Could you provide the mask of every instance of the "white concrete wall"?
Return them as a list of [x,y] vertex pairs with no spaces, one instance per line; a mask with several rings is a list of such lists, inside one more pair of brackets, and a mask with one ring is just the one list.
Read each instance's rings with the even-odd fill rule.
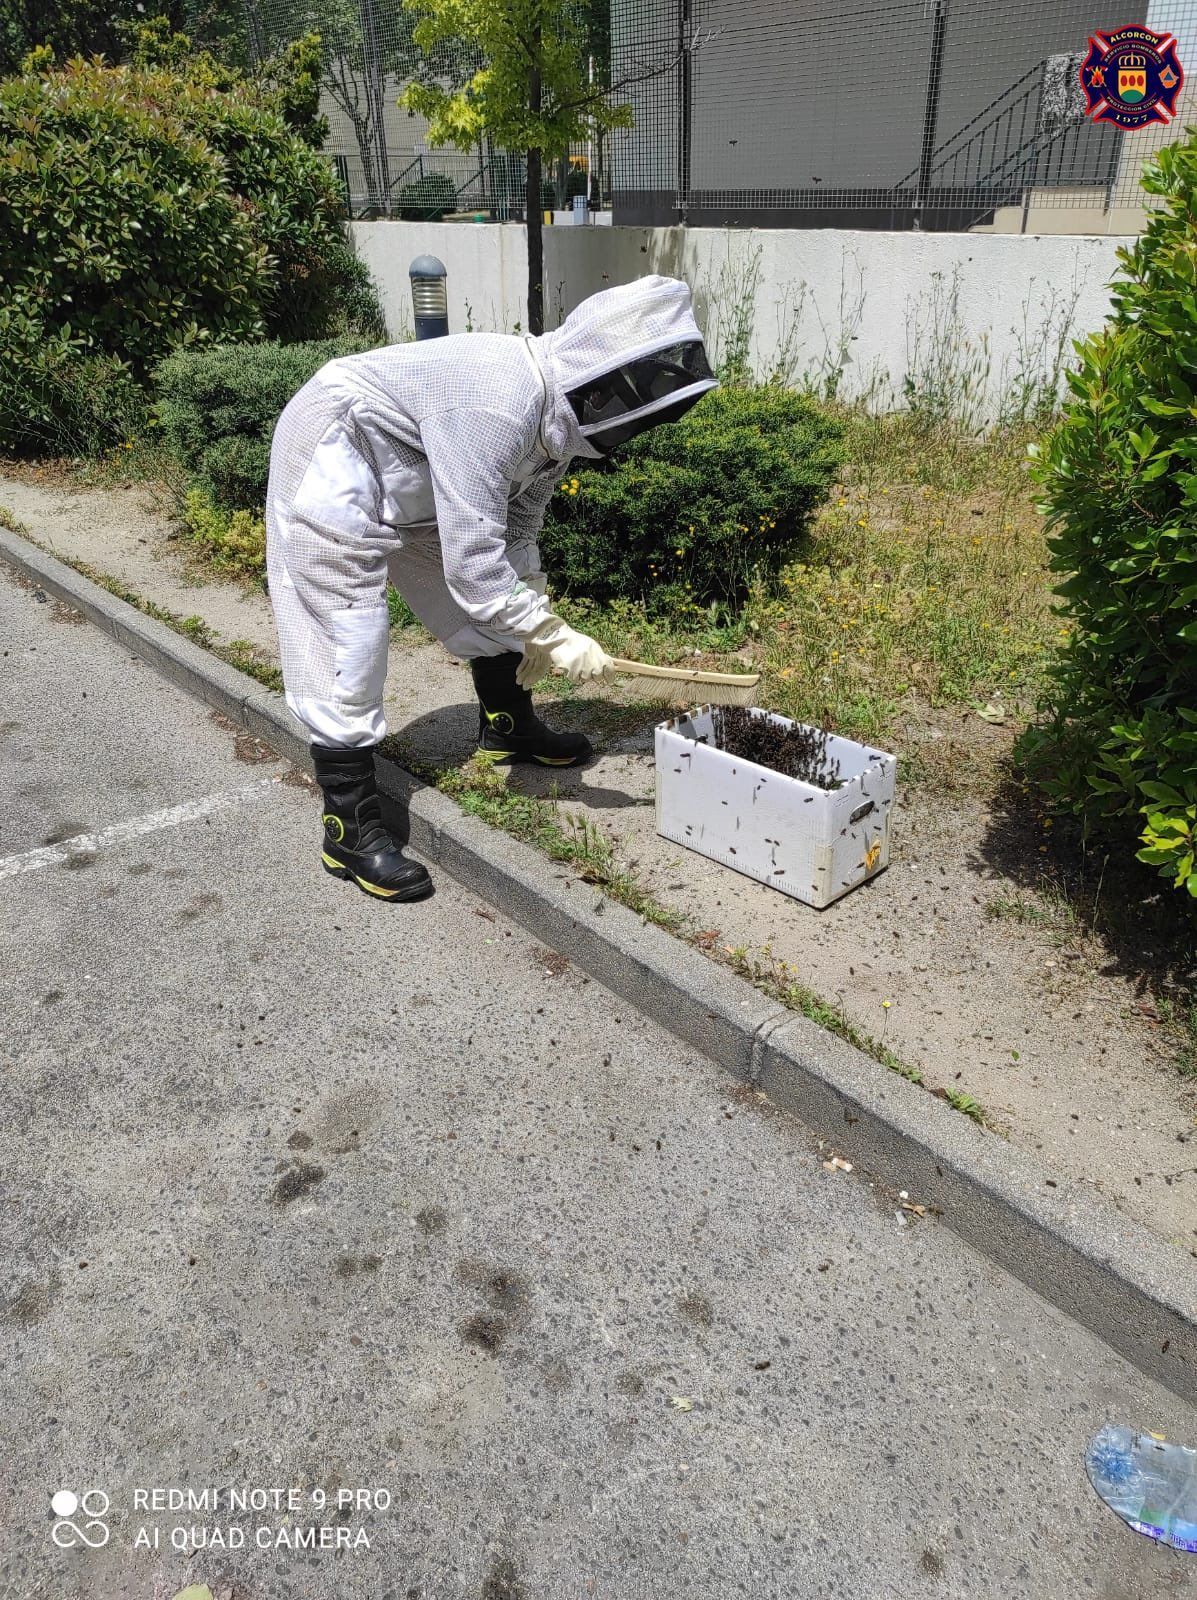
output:
[[[734,301],[755,283],[750,360],[759,376],[767,376],[781,361],[786,379],[832,371],[846,355],[840,394],[871,396],[881,405],[899,400],[908,373],[922,379],[946,345],[975,367],[992,413],[1017,369],[1047,359],[1048,348],[1065,331],[1073,337],[1100,327],[1107,315],[1118,240],[1092,236],[1023,236],[820,230],[637,229],[557,226],[545,229],[545,316],[550,327],[591,292],[655,271],[681,277],[694,287],[697,313],[717,357],[725,350]],[[407,266],[414,255],[430,251],[447,265],[451,330],[516,331],[526,320],[526,244],[523,226],[378,222],[353,224],[355,242],[379,286],[393,337],[403,337],[412,326]]]

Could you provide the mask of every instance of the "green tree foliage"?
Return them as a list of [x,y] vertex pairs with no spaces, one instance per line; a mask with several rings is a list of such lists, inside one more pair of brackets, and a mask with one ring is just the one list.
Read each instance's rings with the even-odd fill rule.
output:
[[247,79],[154,24],[140,32],[130,64],[118,67],[77,59],[56,68],[46,50],[35,54],[19,76],[0,83],[0,446],[39,448],[61,434],[63,397],[79,388],[71,373],[81,360],[140,378],[175,346],[211,341],[328,336],[353,326],[381,338],[381,317],[367,274],[350,250],[340,222],[341,204],[329,166],[287,120],[311,133],[312,94],[286,77],[285,62],[270,82]]
[[652,429],[620,448],[609,462],[583,465],[565,479],[552,501],[539,545],[552,581],[562,591],[600,601],[628,599],[671,611],[717,602],[740,603],[755,580],[769,581],[799,553],[812,515],[826,497],[841,458],[841,427],[808,398],[775,385],[753,388],[729,386],[708,395],[677,423]]
[[415,19],[397,5],[383,5],[380,0],[297,0],[283,9],[264,0],[247,0],[248,23],[259,50],[281,51],[297,31],[318,35],[323,55],[321,86],[352,128],[363,173],[369,209],[379,215],[389,214],[400,173],[391,171],[386,148],[385,115],[388,79],[453,86],[465,83],[479,63],[474,52],[459,38],[448,38],[423,51],[414,41]]
[[408,86],[400,102],[429,119],[429,142],[472,150],[485,135],[503,149],[525,151],[527,156],[526,208],[529,256],[528,327],[534,334],[543,331],[543,257],[541,200],[544,164],[592,132],[632,126],[631,106],[609,102],[603,80],[590,81],[588,62],[591,51],[590,9],[571,0],[402,0],[407,11],[418,19],[414,40],[426,52],[460,41],[483,63],[460,89],[418,80]]
[[221,58],[244,65],[248,60],[243,0],[203,0],[185,5],[179,0],[155,0],[151,7],[141,0],[0,0],[0,77],[17,72],[27,53],[45,44],[60,62],[78,56],[102,55],[112,64],[128,59],[131,34],[151,16],[160,16],[170,30],[186,26],[190,35],[202,48],[214,50]]
[[1197,135],[1163,149],[1144,175],[1144,187],[1165,200],[1136,244],[1120,253],[1122,272],[1114,287],[1114,315],[1104,330],[1078,345],[1079,368],[1068,376],[1071,392],[1063,419],[1041,448],[1037,469],[1051,534],[1052,566],[1064,577],[1057,590],[1071,623],[1070,637],[1053,664],[1045,721],[1024,738],[1023,753],[1048,794],[1091,828],[1127,838],[1140,829],[1139,858],[1197,896],[1197,528]]

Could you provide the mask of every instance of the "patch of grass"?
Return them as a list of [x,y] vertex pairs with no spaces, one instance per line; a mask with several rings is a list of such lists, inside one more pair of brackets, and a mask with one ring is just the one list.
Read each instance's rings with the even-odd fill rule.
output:
[[1163,996],[1156,999],[1156,1008],[1161,1021],[1174,1040],[1176,1049],[1175,1064],[1181,1077],[1187,1079],[1197,1078],[1197,1001],[1186,997],[1176,998]]
[[1054,886],[1046,886],[1037,895],[1020,891],[994,896],[984,906],[986,914],[994,920],[1005,920],[1049,932],[1062,939],[1078,932],[1077,912],[1062,890]]
[[391,630],[401,630],[416,629],[427,638],[431,638],[398,590],[388,583],[386,591],[386,599]]
[[[902,413],[876,415],[845,409],[848,446],[844,477],[816,519],[804,558],[784,570],[775,593],[758,586],[739,613],[718,605],[657,616],[628,601],[601,607],[585,600],[562,600],[565,616],[615,654],[653,662],[763,673],[757,703],[804,721],[821,723],[863,742],[917,744],[904,771],[905,778],[939,778],[960,764],[960,743],[953,739],[911,741],[909,725],[994,708],[986,720],[1020,724],[1037,700],[1047,653],[1066,631],[1054,608],[1045,542],[1024,462],[1031,429],[1017,426],[980,437],[955,424]],[[979,740],[966,776],[969,787],[985,786],[1003,740]]]
[[902,1061],[891,1049],[849,1020],[840,1008],[834,1007],[794,977],[792,966],[774,957],[767,948],[756,958],[742,947],[723,947],[722,953],[734,970],[763,992],[827,1030],[913,1084],[926,1087],[920,1069]]
[[808,556],[782,574],[781,595],[759,603],[755,614],[769,706],[807,721],[822,720],[863,742],[885,741],[900,708],[994,706],[996,711],[1017,719],[1034,706],[1046,651],[1061,626],[1054,612],[1044,539],[1023,466],[1026,432],[1009,432],[976,439],[946,425],[929,431],[902,414],[881,417],[854,414],[850,431],[852,468],[817,521]]
[[437,787],[456,800],[466,812],[542,850],[550,859],[572,865],[584,882],[599,885],[610,898],[629,908],[644,919],[671,932],[683,932],[687,919],[659,903],[637,880],[634,871],[618,862],[610,836],[589,819],[562,812],[555,798],[530,796],[511,789],[495,765],[478,754],[460,768],[443,770],[436,776]]
[[118,580],[81,561],[58,554],[57,558],[106,591],[199,645],[230,665],[252,677],[268,689],[282,693],[283,681],[280,669],[249,641],[241,640],[224,641],[198,616],[183,617],[130,590]]
[[610,653],[652,664],[676,664],[681,658],[694,658],[695,666],[706,666],[712,660],[729,661],[728,670],[735,670],[738,663],[730,658],[754,639],[754,624],[748,612],[736,612],[720,602],[667,613],[650,612],[641,602],[621,599],[604,606],[584,598],[555,598],[555,607],[572,625],[599,638]]
[[28,535],[29,530],[6,505],[0,504],[0,526],[20,536]]

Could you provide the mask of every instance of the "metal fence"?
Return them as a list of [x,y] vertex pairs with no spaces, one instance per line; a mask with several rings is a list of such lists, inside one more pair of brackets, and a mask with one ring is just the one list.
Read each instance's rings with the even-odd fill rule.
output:
[[[1197,89],[1197,0],[1155,0],[1126,9],[1107,0],[807,0],[610,0],[602,46],[614,98],[633,105],[635,126],[576,149],[547,174],[546,207],[587,191],[592,205],[611,204],[620,222],[955,229],[990,227],[1007,231],[1134,231],[1147,200],[1138,187],[1143,160],[1185,130]],[[328,147],[354,215],[523,215],[523,159],[483,142],[472,154],[429,148],[424,123],[396,104],[404,84],[417,74],[463,83],[477,64],[447,52],[431,63],[414,47],[410,18],[394,0],[246,0],[251,40],[260,55],[312,28],[325,40],[324,109],[331,125]],[[1080,77],[1091,38],[1129,21],[1175,37],[1178,60],[1191,74],[1178,92],[1174,120],[1157,119],[1133,133],[1091,119]]]

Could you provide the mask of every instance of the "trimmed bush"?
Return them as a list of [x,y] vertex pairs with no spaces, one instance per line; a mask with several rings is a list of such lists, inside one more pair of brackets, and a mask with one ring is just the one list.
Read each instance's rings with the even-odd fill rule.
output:
[[[0,449],[45,448],[47,436],[63,431],[62,391],[78,387],[69,370],[80,361],[119,361],[138,382],[172,348],[212,341],[331,336],[357,326],[374,342],[381,336],[381,317],[364,268],[353,256],[341,226],[340,197],[329,165],[283,118],[291,112],[283,89],[243,78],[202,55],[181,60],[186,39],[161,37],[151,29],[136,63],[117,68],[77,59],[55,69],[47,51],[34,52],[21,75],[0,83]],[[167,65],[150,59],[154,48],[168,57]]]
[[403,187],[399,194],[399,215],[402,220],[417,221],[440,221],[447,213],[457,209],[457,188],[447,175],[436,173],[427,173],[410,185]]
[[1197,328],[1193,306],[1197,244],[1197,135],[1165,148],[1144,174],[1144,187],[1166,200],[1135,245],[1120,252],[1122,272],[1114,287],[1114,315],[1102,332],[1080,343],[1063,420],[1042,446],[1037,466],[1051,538],[1052,567],[1066,576],[1057,589],[1073,626],[1051,669],[1045,720],[1023,739],[1022,754],[1048,794],[1092,831],[1143,843],[1138,857],[1197,897],[1194,849],[1197,842],[1197,439]]
[[679,422],[652,429],[618,450],[609,462],[584,465],[568,477],[552,500],[540,544],[546,568],[559,590],[605,602],[622,598],[641,601],[655,610],[744,601],[754,581],[770,581],[799,553],[811,516],[825,498],[841,459],[842,427],[805,396],[771,385],[757,388],[725,387],[708,395]]
[[322,365],[336,357],[369,348],[370,342],[357,337],[283,345],[277,342],[217,346],[207,350],[178,350],[158,367],[155,376],[159,397],[158,414],[167,444],[216,508],[226,512],[262,507],[265,497],[271,439],[277,419],[289,399]]

